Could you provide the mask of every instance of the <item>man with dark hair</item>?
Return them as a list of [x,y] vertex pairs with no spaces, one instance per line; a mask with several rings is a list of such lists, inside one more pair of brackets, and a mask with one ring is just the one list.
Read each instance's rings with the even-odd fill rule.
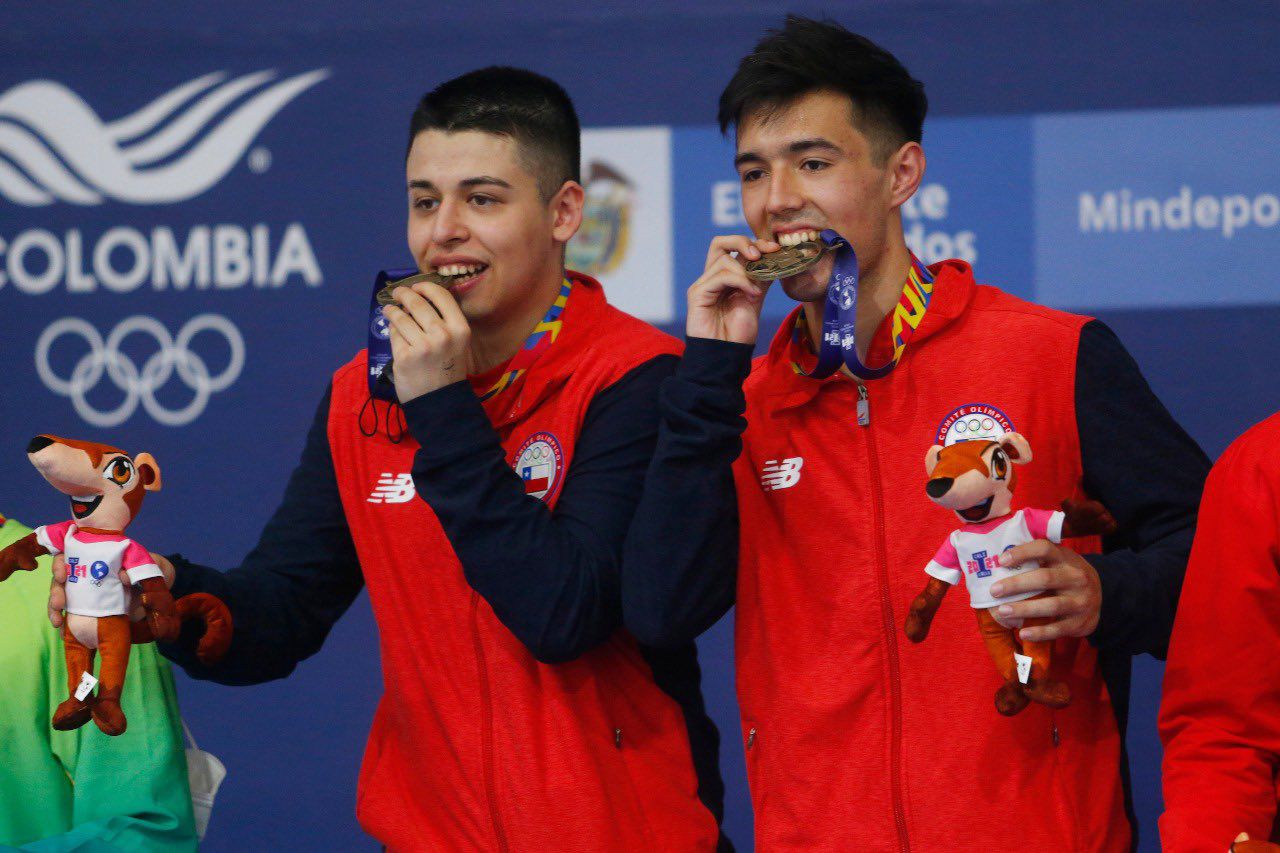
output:
[[[736,602],[737,687],[759,850],[1127,850],[1133,842],[1122,778],[1130,657],[1165,651],[1208,460],[1160,404],[1115,336],[1098,321],[1035,306],[975,281],[970,265],[953,259],[925,267],[906,246],[899,209],[920,184],[926,163],[920,134],[927,103],[921,86],[888,52],[834,24],[792,17],[745,58],[720,100],[720,122],[734,129],[745,216],[756,235],[713,239],[703,275],[688,290],[687,349],[676,376],[664,386],[658,447],[624,555],[623,594],[626,623],[643,643],[687,643]],[[928,500],[923,462],[931,447],[968,439],[993,442],[1016,429],[1034,447],[1035,463],[1020,470],[1017,497],[1022,506],[1054,510],[1062,500],[1098,499],[1120,523],[1115,536],[1071,539],[1071,549],[1040,540],[989,558],[1003,566],[1039,563],[992,585],[1000,619],[1020,627],[1023,641],[1054,641],[1052,679],[1064,681],[1073,697],[1065,708],[1032,702],[1039,682],[1005,684],[993,669],[968,602],[940,600],[952,578],[930,580],[924,603],[937,612],[927,644],[928,622],[908,623],[908,608],[929,579],[924,572],[956,520]],[[778,249],[820,241],[828,248],[814,267],[782,279],[785,293],[799,303],[762,358],[751,364],[765,286],[747,276],[744,265]],[[824,324],[828,301],[841,312],[834,330]],[[817,379],[819,357],[835,371]]]
[[178,596],[198,588],[216,592],[231,609],[237,629],[228,657],[216,668],[199,665],[189,637],[165,651],[194,677],[241,685],[283,677],[314,651],[366,582],[378,624],[385,686],[360,773],[358,817],[369,834],[396,850],[716,850],[723,794],[717,767],[718,737],[703,708],[693,641],[659,653],[642,648],[622,627],[620,554],[656,440],[658,385],[674,371],[679,343],[608,305],[597,281],[563,268],[564,247],[581,223],[584,192],[578,181],[578,120],[561,87],[531,72],[492,67],[449,81],[424,97],[413,117],[407,159],[408,243],[418,269],[440,277],[398,287],[384,312],[393,360],[394,396],[403,410],[407,437],[365,427],[381,389],[365,351],[333,375],[281,505],[243,566],[225,574],[178,559]]
[[478,131],[513,139],[521,166],[535,178],[542,200],[549,201],[566,182],[580,182],[580,127],[571,100],[562,87],[545,77],[504,67],[489,67],[447,81],[423,97],[411,118],[407,157],[418,135],[427,130],[439,130],[452,133],[464,130]]

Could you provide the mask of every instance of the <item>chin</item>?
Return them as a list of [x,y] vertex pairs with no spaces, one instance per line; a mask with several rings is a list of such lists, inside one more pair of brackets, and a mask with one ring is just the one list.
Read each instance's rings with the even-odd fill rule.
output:
[[782,280],[781,285],[784,292],[790,299],[799,302],[814,302],[824,298],[827,290],[827,280],[815,277],[811,271],[806,273]]
[[783,291],[790,298],[798,302],[814,302],[824,298],[827,290],[833,268],[833,260],[829,258],[823,258],[817,262],[814,267],[800,274],[781,281]]

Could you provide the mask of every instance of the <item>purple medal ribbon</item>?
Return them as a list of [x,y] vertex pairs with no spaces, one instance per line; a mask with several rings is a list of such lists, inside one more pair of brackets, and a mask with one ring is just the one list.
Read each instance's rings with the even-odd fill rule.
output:
[[373,398],[391,403],[399,403],[393,384],[382,376],[386,367],[392,360],[389,326],[376,299],[377,294],[391,281],[395,281],[420,272],[415,268],[400,268],[380,271],[377,275],[371,296],[368,329],[368,374],[367,379],[370,394]]
[[891,372],[895,365],[892,361],[879,368],[870,368],[863,364],[857,354],[855,326],[859,277],[856,253],[850,244],[834,230],[826,229],[819,236],[834,256],[823,312],[822,336],[816,366],[807,376],[817,379],[824,379],[834,374],[842,365],[847,367],[853,375],[863,379],[881,378]]

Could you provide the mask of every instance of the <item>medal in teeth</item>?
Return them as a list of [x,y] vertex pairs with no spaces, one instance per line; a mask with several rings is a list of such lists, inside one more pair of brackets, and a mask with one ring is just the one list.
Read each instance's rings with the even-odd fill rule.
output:
[[448,288],[472,277],[488,267],[483,264],[448,264],[426,273],[420,273],[390,282],[376,295],[377,304],[384,306],[396,304],[393,295],[395,289],[402,286],[411,286],[421,281],[428,281]]
[[778,236],[777,241],[782,247],[779,251],[766,254],[759,259],[745,265],[746,273],[752,278],[763,281],[770,281],[796,275],[810,268],[820,259],[827,249],[826,245],[820,240],[818,231],[810,230],[787,233]]

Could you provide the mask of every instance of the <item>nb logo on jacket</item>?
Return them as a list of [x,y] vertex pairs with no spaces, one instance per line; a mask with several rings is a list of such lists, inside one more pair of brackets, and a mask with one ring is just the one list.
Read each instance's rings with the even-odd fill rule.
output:
[[394,474],[387,472],[381,475],[373,491],[367,500],[369,503],[378,504],[384,503],[393,504],[406,503],[413,499],[416,493],[412,478],[409,473]]
[[800,472],[804,462],[803,457],[790,457],[779,460],[768,460],[763,467],[761,478],[762,487],[766,491],[771,491],[789,488],[797,484],[800,478]]

